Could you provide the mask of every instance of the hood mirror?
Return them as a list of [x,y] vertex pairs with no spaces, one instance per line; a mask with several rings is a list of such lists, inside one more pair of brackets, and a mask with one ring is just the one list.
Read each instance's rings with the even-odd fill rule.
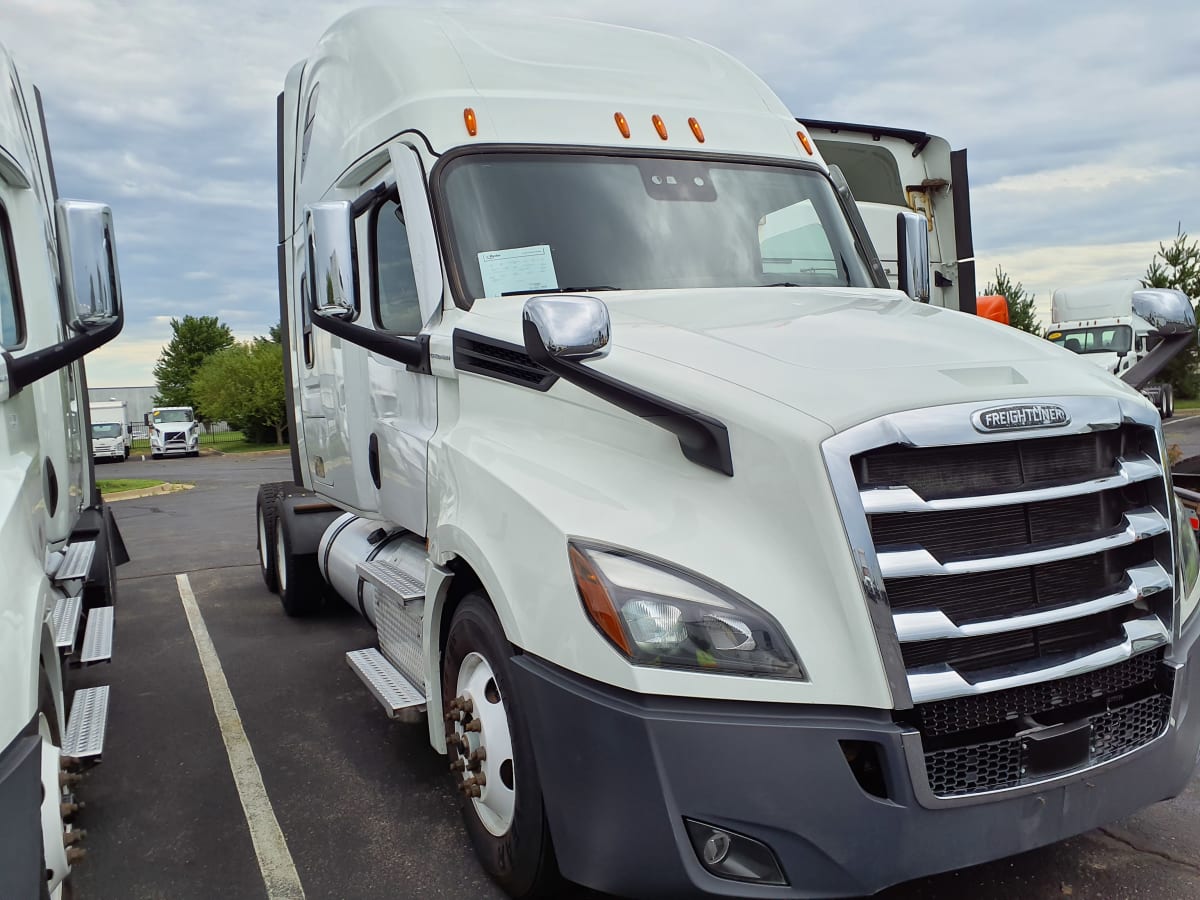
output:
[[1189,297],[1180,290],[1155,288],[1135,291],[1132,296],[1132,305],[1134,314],[1148,322],[1162,335],[1170,335],[1190,333],[1196,329],[1195,311]]
[[536,342],[531,354],[535,359],[543,353],[557,359],[583,360],[606,356],[609,350],[611,326],[608,308],[601,300],[593,297],[564,295],[532,297],[525,302],[523,316],[524,343],[529,351],[531,341]]

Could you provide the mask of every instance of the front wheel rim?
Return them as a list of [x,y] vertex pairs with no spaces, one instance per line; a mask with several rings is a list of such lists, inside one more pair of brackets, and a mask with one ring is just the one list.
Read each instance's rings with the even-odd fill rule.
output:
[[276,544],[277,576],[278,583],[281,593],[286,592],[287,587],[286,554],[283,541],[283,528],[277,526]]
[[270,551],[268,537],[266,531],[265,517],[263,511],[260,507],[257,513],[260,563],[264,573],[269,569],[269,555]]
[[503,837],[511,828],[515,813],[515,778],[511,731],[504,699],[501,695],[494,672],[487,659],[477,652],[471,652],[463,659],[458,672],[456,699],[450,705],[454,723],[451,741],[457,741],[459,755],[464,763],[459,780],[459,789],[471,797],[475,812],[484,828],[495,837]]

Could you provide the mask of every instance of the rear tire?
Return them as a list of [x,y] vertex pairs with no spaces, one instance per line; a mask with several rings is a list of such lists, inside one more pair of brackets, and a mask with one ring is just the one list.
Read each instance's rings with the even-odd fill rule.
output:
[[316,554],[295,554],[292,549],[292,541],[286,516],[279,516],[276,523],[276,564],[279,598],[285,613],[291,617],[300,617],[317,613],[325,603],[324,583],[318,567]]
[[464,732],[463,722],[456,722],[448,734],[448,757],[452,763],[483,747],[491,753],[478,764],[487,780],[478,799],[463,791],[465,777],[474,775],[470,769],[452,773],[464,822],[477,857],[490,876],[513,898],[552,897],[561,886],[528,731],[509,660],[514,651],[505,638],[503,629],[485,594],[477,590],[464,598],[452,617],[443,658],[441,679],[443,708],[449,711],[455,698],[470,695],[474,715],[482,725],[478,732]]
[[277,534],[278,503],[285,485],[278,483],[268,483],[259,486],[256,507],[256,521],[257,547],[259,554],[260,571],[266,586],[272,593],[279,593],[278,579]]

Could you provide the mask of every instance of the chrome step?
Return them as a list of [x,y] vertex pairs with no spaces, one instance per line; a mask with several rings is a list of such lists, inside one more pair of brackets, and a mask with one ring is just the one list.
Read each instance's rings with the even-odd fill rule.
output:
[[357,563],[356,570],[358,576],[365,581],[407,602],[424,598],[425,588],[423,579],[389,563],[376,560]]
[[61,650],[71,651],[75,645],[82,608],[82,596],[77,596],[60,598],[56,603],[52,615],[52,619],[55,636],[56,647]]
[[70,544],[62,551],[54,555],[59,557],[59,561],[50,573],[53,579],[57,583],[85,578],[90,570],[96,550],[96,541],[81,541]]
[[424,694],[418,689],[373,647],[346,653],[347,662],[384,708],[390,718],[397,718],[402,711],[423,708],[426,702]]
[[109,687],[106,685],[82,689],[75,692],[62,749],[63,756],[79,758],[98,757],[102,754],[108,711]]
[[88,664],[110,660],[112,655],[114,610],[112,606],[93,607],[89,612],[83,643],[80,652],[79,663]]

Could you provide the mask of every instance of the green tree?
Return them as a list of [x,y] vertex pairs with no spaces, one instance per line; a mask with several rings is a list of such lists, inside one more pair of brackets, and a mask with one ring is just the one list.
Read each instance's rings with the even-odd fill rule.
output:
[[209,421],[220,418],[209,413],[192,393],[193,378],[204,362],[213,355],[233,345],[234,339],[230,328],[214,316],[197,317],[188,315],[181,320],[171,318],[173,337],[163,350],[153,370],[158,392],[153,402],[162,406],[192,406],[198,418]]
[[[1200,244],[1180,230],[1170,245],[1161,243],[1147,270],[1143,283],[1145,287],[1172,288],[1183,291],[1194,302],[1200,299]],[[1191,399],[1200,397],[1200,374],[1197,370],[1200,357],[1196,341],[1192,342],[1167,365],[1160,377],[1173,385],[1176,396]]]
[[287,420],[286,399],[283,374],[282,344],[267,340],[257,340],[233,345],[207,359],[195,375],[192,386],[195,397],[213,418],[227,421],[230,425],[251,433],[273,433],[276,444],[283,444]]
[[1043,329],[1037,318],[1035,310],[1035,295],[1025,290],[1021,282],[1013,282],[1001,266],[996,266],[995,281],[987,283],[983,290],[983,295],[1000,295],[1005,297],[1008,305],[1010,325],[1035,336],[1043,336]]

